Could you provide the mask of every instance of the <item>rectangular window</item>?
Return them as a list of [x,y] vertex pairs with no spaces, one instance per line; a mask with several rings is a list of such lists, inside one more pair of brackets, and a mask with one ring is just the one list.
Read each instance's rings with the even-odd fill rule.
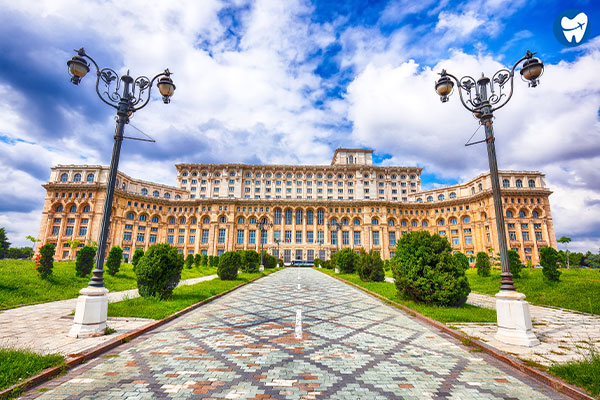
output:
[[56,236],[58,235],[60,231],[60,227],[58,226],[54,226],[52,230],[52,236]]
[[296,252],[295,259],[298,260],[302,260],[303,252],[301,249],[300,249],[296,250]]
[[542,232],[536,231],[535,234],[536,240],[539,241],[543,240],[542,236]]
[[296,243],[302,243],[302,231],[296,231],[295,235],[295,239]]
[[389,244],[391,245],[395,245],[396,243],[396,237],[395,232],[389,232]]
[[459,238],[457,237],[452,237],[452,245],[454,246],[458,246],[459,244]]
[[126,241],[131,241],[131,237],[132,233],[130,232],[124,232],[124,235],[123,240]]
[[307,261],[312,262],[314,261],[314,250],[310,249],[312,250],[307,250]]
[[224,250],[223,249],[220,249],[217,251],[217,255],[220,256],[224,254]]
[[195,236],[189,236],[188,239],[188,244],[194,244],[195,242]]
[[87,227],[85,226],[81,227],[80,226],[79,235],[80,236],[85,236],[87,233]]
[[202,255],[207,255],[208,253],[208,251],[206,250],[201,250],[200,253]]
[[337,244],[337,231],[331,231],[330,234],[330,244],[335,245]]
[[284,249],[284,262],[287,263],[291,262],[291,250],[289,249]]
[[524,229],[528,229],[528,224],[521,224],[521,228]]
[[344,245],[348,245],[350,244],[349,237],[349,232],[347,231],[342,231],[342,244]]
[[70,236],[73,234],[73,228],[74,230],[73,226],[67,226],[66,228],[65,235]]
[[466,245],[471,245],[472,243],[472,236],[465,236],[464,239]]
[[139,242],[143,242],[144,240],[144,235],[145,237],[144,233],[138,233],[137,236],[137,241]]
[[517,241],[515,240],[517,240],[516,235],[516,233],[512,231],[509,231],[509,240]]
[[529,232],[522,232],[523,240],[524,241],[529,241]]
[[318,231],[317,234],[317,242],[320,243],[324,243],[324,231]]
[[261,233],[261,239],[260,239],[262,244],[267,244],[267,232],[266,230],[262,230]]
[[256,230],[249,230],[248,241],[249,244],[256,244]]
[[292,235],[292,231],[290,230],[286,230],[285,233],[285,243],[291,243]]
[[149,242],[152,243],[156,243],[157,235],[155,234],[150,234],[149,238]]
[[219,229],[218,234],[218,243],[225,243],[225,234],[226,230],[224,229]]
[[179,244],[183,244],[184,242],[184,238],[186,238],[182,235],[181,235],[179,236],[178,237],[178,242]]
[[209,231],[208,229],[203,229],[202,232],[202,243],[208,243]]
[[238,230],[237,233],[237,244],[243,244],[244,242],[244,230]]
[[170,244],[174,243],[174,235],[168,235],[167,242],[167,243],[171,243]]
[[353,233],[354,239],[354,245],[356,246],[360,246],[361,244],[361,233],[360,231],[356,231]]
[[306,235],[306,239],[307,243],[313,243],[314,239],[314,232],[312,231],[307,231]]
[[274,233],[274,238],[276,242],[280,242],[281,240],[281,231],[279,230],[275,230]]
[[373,231],[373,245],[379,245],[379,231]]

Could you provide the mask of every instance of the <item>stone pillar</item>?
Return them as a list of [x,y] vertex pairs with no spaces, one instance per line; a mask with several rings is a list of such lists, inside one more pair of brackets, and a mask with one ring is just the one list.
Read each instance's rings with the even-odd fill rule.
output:
[[533,333],[531,319],[528,302],[525,301],[525,295],[515,291],[500,291],[496,296],[496,300],[497,320],[498,330],[494,338],[504,343],[520,346],[532,347],[540,344],[540,342]]

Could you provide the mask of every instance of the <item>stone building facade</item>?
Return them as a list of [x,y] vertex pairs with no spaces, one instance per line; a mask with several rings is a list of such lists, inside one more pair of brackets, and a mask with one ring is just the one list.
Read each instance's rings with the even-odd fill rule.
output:
[[[394,255],[396,241],[406,232],[424,230],[446,236],[455,250],[463,252],[472,258],[479,251],[497,251],[498,245],[490,178],[488,174],[482,174],[464,183],[422,191],[420,177],[421,167],[373,166],[371,149],[337,149],[330,165],[177,164],[177,185],[168,186],[132,178],[119,172],[115,193],[108,245],[118,245],[124,248],[124,257],[130,258],[136,248],[146,248],[155,243],[171,243],[183,253],[217,255],[229,250],[264,249],[288,262],[295,259],[329,258],[332,253],[344,247],[374,249],[386,259]],[[50,180],[43,186],[47,190],[39,234],[42,243],[56,243],[56,259],[71,259],[73,255],[68,241],[76,240],[89,244],[98,239],[108,174],[108,167],[94,165],[59,165],[51,169]],[[546,188],[544,175],[539,172],[525,171],[501,171],[500,176],[509,247],[518,251],[522,259],[539,263],[539,248],[546,245],[556,247],[549,197],[551,191]],[[269,224],[262,232],[257,224],[260,220]]]

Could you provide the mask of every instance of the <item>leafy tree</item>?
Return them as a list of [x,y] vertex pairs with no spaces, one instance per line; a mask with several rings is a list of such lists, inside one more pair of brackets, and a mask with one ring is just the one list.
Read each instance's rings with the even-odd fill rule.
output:
[[219,264],[219,256],[209,256],[209,266],[212,267],[217,268]]
[[384,259],[383,264],[384,271],[389,271],[391,268],[390,264],[390,260],[385,260]]
[[359,276],[363,281],[368,281],[381,282],[385,280],[385,275],[383,267],[383,263],[378,252],[372,250],[368,253],[363,249],[361,247],[357,260],[357,268]]
[[139,261],[144,255],[144,250],[140,248],[136,249],[135,249],[131,262],[133,265],[135,267]]
[[454,254],[454,256],[460,264],[461,265],[462,265],[465,271],[469,268],[469,260],[467,256],[463,253],[462,252],[458,252]]
[[55,245],[52,243],[48,243],[40,248],[40,254],[35,258],[36,264],[36,269],[38,274],[42,279],[46,279],[52,274],[54,257],[55,251]]
[[34,237],[30,235],[28,235],[27,234],[26,239],[32,242],[32,249],[35,249],[36,243],[41,241],[41,240]]
[[202,254],[201,257],[201,266],[208,266],[208,255],[204,254]]
[[480,276],[485,277],[490,276],[490,270],[491,268],[490,259],[489,255],[485,252],[478,252],[476,255],[476,262],[477,274]]
[[266,270],[267,269],[276,268],[277,264],[277,258],[269,254],[264,250],[263,251],[263,264]]
[[34,253],[32,248],[30,247],[14,248],[10,247],[8,251],[6,257],[6,258],[13,259],[27,259],[33,256]]
[[199,253],[194,256],[194,263],[197,268],[200,267],[202,257]]
[[116,275],[119,271],[121,263],[123,252],[122,248],[119,246],[113,246],[109,252],[107,260],[105,265],[107,270],[108,274],[112,276]]
[[185,260],[185,264],[186,268],[191,269],[194,262],[194,257],[192,254],[188,254],[188,255]]
[[452,255],[452,248],[447,239],[436,234],[432,235],[425,231],[418,231],[403,235],[397,243],[396,254],[391,260],[391,265],[397,289],[400,295],[405,295],[418,302],[444,306],[460,306],[466,301],[470,288],[465,273],[464,267],[457,258]]
[[559,243],[564,244],[566,248],[566,252],[567,268],[570,269],[569,255],[568,244],[569,243],[571,242],[571,238],[570,237],[562,236],[558,241]]
[[508,251],[508,257],[509,261],[510,271],[514,278],[519,278],[523,266],[519,255],[517,251],[511,249],[511,250]]
[[0,259],[2,259],[6,257],[11,244],[8,240],[6,235],[5,228],[0,228]]
[[545,246],[540,249],[540,263],[544,269],[542,271],[545,278],[552,282],[558,282],[560,277],[561,273],[558,269],[558,253],[553,247]]
[[256,251],[252,250],[243,250],[239,252],[240,256],[240,261],[239,268],[244,272],[250,273],[254,273],[259,271],[259,267],[260,257]]
[[533,267],[533,263],[531,259],[529,257],[526,262],[525,267],[528,269],[532,269]]
[[219,257],[219,263],[217,271],[218,276],[222,280],[233,280],[237,279],[238,267],[241,262],[241,257],[239,253],[234,251],[228,251]]
[[322,261],[321,259],[317,258],[316,257],[313,261],[314,265],[318,268],[321,265]]
[[149,247],[145,254],[139,259],[133,270],[136,275],[139,294],[144,297],[154,296],[161,300],[170,297],[174,288],[178,285],[183,267],[184,263],[183,255],[178,252],[177,248],[168,244],[156,244]]
[[573,265],[578,267],[583,264],[582,263],[584,257],[583,253],[579,252],[571,252],[569,253],[571,264],[573,264]]
[[75,269],[76,271],[76,276],[80,277],[84,277],[91,273],[94,266],[94,260],[96,253],[96,248],[89,246],[85,246],[77,252]]
[[344,248],[338,252],[336,252],[332,258],[334,265],[338,267],[341,273],[354,273],[358,256],[352,249],[348,248]]
[[72,259],[76,257],[77,250],[80,245],[81,245],[81,241],[77,240],[70,240],[66,242],[70,245],[71,253],[71,257]]

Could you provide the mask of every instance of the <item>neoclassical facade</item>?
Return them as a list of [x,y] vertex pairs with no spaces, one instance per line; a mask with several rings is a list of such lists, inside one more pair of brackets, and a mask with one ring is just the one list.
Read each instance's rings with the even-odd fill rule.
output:
[[[489,174],[482,174],[464,183],[425,191],[421,190],[420,167],[373,166],[372,150],[356,149],[337,149],[330,165],[177,164],[177,185],[168,186],[132,178],[119,172],[115,192],[108,244],[124,247],[124,257],[130,258],[136,248],[146,248],[155,243],[172,243],[181,253],[217,255],[229,250],[264,249],[287,262],[297,259],[327,258],[334,252],[344,247],[374,249],[385,259],[393,256],[397,239],[409,231],[424,230],[446,236],[455,250],[463,252],[472,258],[479,251],[497,251],[498,246],[494,208]],[[108,174],[108,167],[93,165],[59,165],[51,169],[50,180],[43,186],[47,190],[39,234],[42,243],[56,243],[56,259],[68,259],[72,257],[69,241],[79,240],[83,245],[98,239]],[[522,259],[539,263],[539,248],[546,245],[557,247],[549,201],[550,190],[546,188],[544,174],[531,171],[501,171],[500,176],[509,247],[518,251]],[[262,220],[267,224],[262,232],[258,225]]]

